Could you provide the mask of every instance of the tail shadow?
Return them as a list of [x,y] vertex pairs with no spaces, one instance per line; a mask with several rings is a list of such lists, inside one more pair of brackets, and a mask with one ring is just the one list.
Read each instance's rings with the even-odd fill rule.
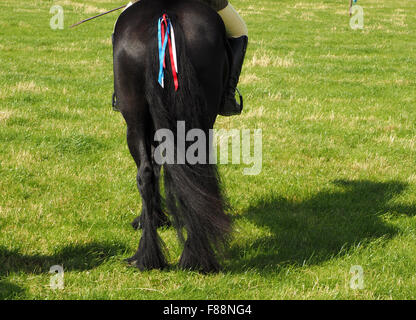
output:
[[257,226],[266,228],[270,231],[268,236],[264,236],[253,241],[233,243],[231,250],[230,270],[238,272],[252,268],[260,270],[269,269],[276,269],[287,264],[293,265],[318,264],[333,257],[342,255],[355,246],[362,245],[379,238],[391,238],[397,233],[397,229],[383,221],[382,216],[386,213],[403,214],[414,216],[416,212],[416,207],[389,204],[393,199],[407,188],[407,184],[395,181],[387,182],[337,180],[333,182],[340,191],[321,192],[309,199],[302,202],[298,202],[280,197],[269,197],[272,199],[262,200],[248,208],[242,216]]

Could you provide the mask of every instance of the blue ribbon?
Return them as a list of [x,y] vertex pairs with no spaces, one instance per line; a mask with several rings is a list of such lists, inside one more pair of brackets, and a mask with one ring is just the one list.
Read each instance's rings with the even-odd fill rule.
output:
[[161,25],[164,20],[163,17],[159,18],[158,25],[158,38],[159,58],[159,71],[158,80],[159,84],[163,87],[164,75],[164,67],[163,67],[165,58],[167,43],[168,45],[168,39],[170,32],[170,20],[166,17],[167,25],[164,42],[162,45],[162,38]]

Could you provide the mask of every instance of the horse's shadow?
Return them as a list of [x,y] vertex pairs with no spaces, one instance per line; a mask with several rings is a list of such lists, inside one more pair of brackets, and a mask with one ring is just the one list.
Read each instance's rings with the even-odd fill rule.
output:
[[[342,255],[358,245],[365,246],[368,242],[381,238],[391,238],[399,231],[383,219],[385,213],[413,216],[416,214],[416,206],[392,205],[392,200],[407,188],[407,184],[395,181],[389,182],[354,181],[339,180],[333,182],[340,190],[319,193],[307,200],[299,202],[273,196],[266,200],[262,199],[242,213],[242,217],[262,229],[263,235],[258,236],[254,234],[253,239],[241,240],[240,236],[231,245],[231,255],[226,268],[231,272],[241,272],[250,269],[264,270],[271,269],[275,270],[286,265],[318,264],[333,257]],[[23,272],[29,274],[46,274],[53,265],[63,265],[65,271],[80,271],[93,269],[115,256],[125,255],[126,247],[120,244],[100,243],[95,242],[83,245],[69,245],[50,255],[27,255],[0,246],[0,300],[21,293],[24,289],[8,281],[7,277],[11,273]]]
[[70,271],[81,271],[93,269],[97,267],[115,256],[123,255],[126,251],[126,247],[120,244],[92,242],[84,245],[71,244],[58,250],[53,254],[49,255],[33,254],[35,255],[28,255],[20,253],[19,250],[10,250],[0,246],[0,299],[11,299],[15,296],[22,295],[25,290],[17,285],[10,282],[7,278],[11,273],[44,274],[48,274],[51,267],[57,265],[63,266],[65,272]]
[[338,180],[333,182],[339,190],[328,192],[322,192],[303,202],[299,202],[271,196],[269,200],[262,200],[250,207],[241,216],[256,226],[269,231],[265,235],[241,242],[241,237],[232,243],[228,269],[232,272],[240,272],[251,268],[259,270],[270,269],[276,270],[288,264],[298,266],[306,264],[318,264],[333,257],[344,255],[355,246],[364,246],[377,238],[391,238],[397,233],[397,229],[383,220],[383,215],[388,212],[392,214],[403,214],[411,216],[416,215],[416,206],[407,206],[395,205],[390,202],[407,188],[407,184],[400,182],[381,182]]

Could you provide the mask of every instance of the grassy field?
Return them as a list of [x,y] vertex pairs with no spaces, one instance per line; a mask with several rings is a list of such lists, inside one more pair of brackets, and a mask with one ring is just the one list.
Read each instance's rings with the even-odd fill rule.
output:
[[[234,233],[222,273],[210,275],[179,271],[177,265],[181,249],[173,229],[163,229],[160,233],[170,252],[171,269],[163,271],[140,272],[122,262],[137,250],[140,232],[134,232],[129,223],[140,211],[140,198],[135,183],[136,168],[126,146],[124,119],[111,109],[112,79],[112,53],[110,37],[117,12],[74,29],[67,28],[73,23],[122,4],[111,0],[69,1],[29,1],[24,4],[9,0],[0,3],[0,299],[403,299],[416,298],[416,33],[416,2],[412,0],[389,1],[358,0],[365,13],[364,30],[352,30],[349,25],[348,0],[285,0],[233,1],[247,22],[250,33],[250,44],[240,86],[246,98],[246,108],[242,116],[218,119],[216,128],[259,128],[263,130],[263,169],[259,176],[243,176],[244,165],[221,166],[220,170],[233,209]],[[49,268],[59,264],[65,267],[65,290],[51,290]],[[49,8],[58,3],[65,9],[65,29],[51,30]],[[364,289],[350,288],[350,267],[360,265],[364,272]]]

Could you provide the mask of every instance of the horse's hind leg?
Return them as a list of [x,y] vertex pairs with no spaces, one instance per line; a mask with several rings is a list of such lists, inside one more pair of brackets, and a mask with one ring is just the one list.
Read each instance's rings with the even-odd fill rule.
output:
[[156,178],[152,161],[151,144],[152,130],[150,126],[151,121],[147,103],[139,98],[137,98],[137,92],[131,96],[125,95],[119,93],[121,104],[121,111],[127,123],[127,141],[130,152],[136,163],[138,169],[137,178],[137,185],[142,198],[142,214],[141,218],[142,226],[142,234],[138,249],[135,255],[126,260],[131,264],[137,266],[140,270],[161,269],[167,265],[162,250],[162,244],[158,235],[154,217],[156,191],[154,186]]
[[130,151],[138,166],[137,183],[142,199],[142,211],[141,220],[142,234],[138,249],[135,255],[128,259],[129,263],[136,266],[141,270],[160,269],[166,266],[166,262],[161,247],[161,241],[157,233],[157,227],[155,222],[154,213],[155,200],[156,194],[154,186],[155,179],[156,179],[153,166],[151,159],[150,143],[144,138],[150,136],[145,125],[132,127],[128,125],[128,131],[127,138]]
[[[159,227],[170,226],[170,222],[167,216],[163,211],[162,208],[160,190],[160,183],[159,185],[161,170],[161,165],[154,161],[153,161],[154,177],[155,177],[154,184],[155,195],[154,200],[154,209],[153,218],[155,219],[155,223],[157,227]],[[154,153],[155,149],[153,146],[152,151],[152,156]],[[155,159],[153,155],[152,157],[153,160]]]
[[129,54],[132,44],[127,44],[131,41],[127,32],[118,31],[116,26],[114,46],[114,83],[119,109],[127,123],[127,141],[130,152],[137,166],[137,186],[142,198],[142,233],[138,249],[134,256],[126,260],[131,264],[143,270],[164,268],[167,264],[162,250],[162,242],[158,235],[154,217],[155,205],[158,201],[159,194],[155,187],[157,179],[152,159],[152,142],[154,134],[152,126],[152,119],[149,110],[149,106],[145,97],[143,73],[144,73],[143,58],[140,54],[145,50],[138,50],[136,56]]
[[[152,217],[157,228],[165,226],[169,226],[170,224],[169,220],[165,213],[163,212],[161,202],[160,187],[159,183],[160,179],[161,166],[155,162],[153,162],[154,180],[153,179],[154,197],[153,212]],[[132,223],[131,223],[134,229],[141,229],[143,225],[143,220],[144,216],[142,211],[141,215],[135,218]],[[152,147],[152,155],[154,152],[154,147]],[[154,157],[151,158],[154,159]]]

